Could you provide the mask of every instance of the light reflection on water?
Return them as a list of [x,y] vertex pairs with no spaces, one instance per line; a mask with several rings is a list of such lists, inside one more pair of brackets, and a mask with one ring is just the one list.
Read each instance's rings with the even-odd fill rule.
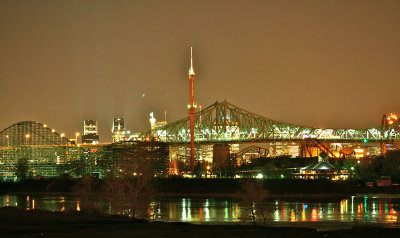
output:
[[[330,202],[280,201],[276,200],[264,202],[262,205],[270,215],[270,221],[277,223],[281,223],[288,222],[292,223],[309,222],[335,222],[380,223],[391,224],[395,226],[399,226],[400,196],[392,195],[384,196],[386,195],[364,195],[349,197],[338,202]],[[161,207],[154,206],[154,203],[149,206],[149,210],[153,209],[155,214],[163,214],[162,219],[166,221],[176,221],[196,223],[211,223],[240,222],[240,214],[245,210],[242,204],[232,199],[194,198],[167,198],[160,201]],[[7,206],[13,206],[28,210],[33,209],[39,209],[52,211],[81,210],[81,203],[80,198],[68,195],[64,196],[50,195],[0,195],[0,207]]]
[[238,212],[239,208],[238,204],[230,200],[218,199],[212,199],[208,198],[204,199],[182,198],[170,198],[162,201],[161,209],[167,208],[169,212],[167,215],[169,221],[179,221],[195,223],[200,223],[205,222],[209,223],[216,222],[238,222]]

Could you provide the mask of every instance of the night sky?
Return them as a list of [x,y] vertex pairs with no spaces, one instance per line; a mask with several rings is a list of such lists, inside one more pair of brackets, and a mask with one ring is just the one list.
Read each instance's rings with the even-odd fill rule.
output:
[[247,1],[224,1],[220,0],[200,1],[103,1],[99,0],[87,1],[8,1],[0,0],[0,131],[19,121],[31,120],[45,123],[70,137],[77,131],[81,131],[83,119],[99,120],[100,140],[104,142],[111,141],[112,117],[124,117],[127,128],[133,131],[149,129],[149,113],[153,111],[159,121],[164,119],[163,111],[168,110],[167,120],[171,122],[187,116],[187,105],[189,101],[188,78],[191,44],[194,50],[195,90],[195,101],[204,107],[224,99],[240,107],[264,116],[286,122],[309,126],[337,128],[358,128],[378,126],[383,113],[400,112],[400,1],[337,0],[333,1]]

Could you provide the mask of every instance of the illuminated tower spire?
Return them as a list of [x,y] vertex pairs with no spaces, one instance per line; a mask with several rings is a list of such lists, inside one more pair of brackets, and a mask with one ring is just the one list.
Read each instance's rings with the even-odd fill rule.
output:
[[195,73],[193,69],[193,57],[192,46],[191,48],[191,66],[189,70],[189,78],[196,76],[195,75]]
[[195,73],[193,69],[193,59],[192,46],[191,48],[191,65],[189,71],[189,76],[190,84],[189,88],[190,100],[190,104],[188,110],[188,114],[190,117],[190,137],[191,155],[191,159],[190,161],[191,165],[191,169],[193,172],[194,166],[194,117],[196,113],[196,111],[194,103],[194,85]]

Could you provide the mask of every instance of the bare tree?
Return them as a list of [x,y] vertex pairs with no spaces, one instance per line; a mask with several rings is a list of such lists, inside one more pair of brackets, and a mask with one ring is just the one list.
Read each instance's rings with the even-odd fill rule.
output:
[[154,209],[158,211],[158,203],[153,202],[157,196],[157,187],[154,178],[156,174],[154,168],[155,163],[159,162],[158,154],[159,152],[151,146],[132,145],[132,146],[124,149],[118,156],[114,170],[114,174],[109,176],[105,179],[104,194],[106,201],[110,202],[114,211],[120,214],[127,215],[134,218],[142,218],[151,220],[157,217],[153,211]]
[[113,210],[120,214],[129,215],[130,217],[141,218],[146,218],[148,214],[147,208],[149,205],[152,193],[153,193],[152,176],[145,168],[136,170],[138,171],[137,176],[127,175],[121,175],[120,177],[116,177],[110,176],[105,179],[105,196],[106,200],[110,202],[112,206]]
[[103,215],[106,213],[97,205],[98,199],[98,192],[99,192],[97,188],[99,183],[96,179],[92,176],[87,175],[80,179],[76,185],[72,188],[72,192],[79,197],[81,211],[86,213],[89,215]]
[[267,221],[271,218],[272,211],[267,207],[263,205],[263,200],[268,197],[268,193],[266,189],[263,188],[261,181],[250,180],[246,180],[241,186],[241,190],[238,194],[238,197],[244,207],[239,217],[240,220],[244,222],[250,222],[255,225],[260,224],[266,225]]

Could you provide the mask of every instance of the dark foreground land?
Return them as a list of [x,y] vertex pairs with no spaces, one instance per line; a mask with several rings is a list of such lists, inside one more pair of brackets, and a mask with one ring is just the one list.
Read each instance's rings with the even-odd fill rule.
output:
[[[336,196],[342,197],[362,193],[400,193],[400,186],[384,187],[366,187],[366,181],[357,180],[337,182],[333,182],[328,180],[303,180],[281,179],[258,180],[256,179],[229,179],[225,178],[219,179],[196,179],[173,178],[154,180],[152,184],[160,195],[175,196],[209,196],[216,197],[221,196],[230,197],[235,195],[242,190],[247,181],[260,183],[270,196],[282,197],[299,196],[303,195],[310,196],[319,196],[323,195],[331,197]],[[48,179],[31,179],[16,183],[12,182],[0,182],[0,193],[8,193],[13,194],[22,193],[26,194],[41,193],[61,193],[66,194],[71,193],[75,193],[77,186],[82,186],[81,179],[76,179],[66,176],[62,176]],[[97,179],[93,179],[90,185],[93,193],[103,193],[104,180]]]
[[76,238],[83,237],[179,237],[246,237],[308,237],[361,237],[365,238],[372,237],[400,237],[400,229],[363,226],[353,227],[352,229],[328,231],[320,231],[310,228],[282,227],[255,226],[247,225],[196,225],[185,223],[149,222],[142,220],[135,220],[120,216],[111,216],[98,213],[73,212],[69,213],[53,212],[34,210],[27,211],[11,207],[0,208],[0,237],[72,237]]

